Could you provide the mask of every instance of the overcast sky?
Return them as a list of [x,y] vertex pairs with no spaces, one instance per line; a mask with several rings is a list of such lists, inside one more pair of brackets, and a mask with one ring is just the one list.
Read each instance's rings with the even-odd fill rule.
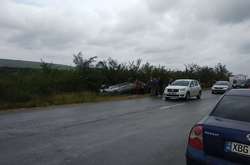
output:
[[244,0],[13,0],[1,0],[0,9],[0,58],[15,59],[38,61],[42,58],[46,61],[51,62],[72,65],[72,55],[80,51],[87,57],[93,56],[97,56],[101,59],[111,57],[123,62],[140,58],[156,65],[161,64],[173,69],[183,69],[185,64],[196,63],[200,65],[206,65],[213,66],[219,62],[226,64],[229,69],[235,73],[244,73],[250,75],[250,0]]

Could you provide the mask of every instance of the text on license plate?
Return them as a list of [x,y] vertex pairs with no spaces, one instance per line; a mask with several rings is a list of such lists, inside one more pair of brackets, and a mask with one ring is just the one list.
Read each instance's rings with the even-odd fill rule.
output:
[[243,144],[234,142],[226,142],[225,147],[225,151],[228,152],[232,152],[237,153],[243,155],[250,156],[250,146],[248,145]]

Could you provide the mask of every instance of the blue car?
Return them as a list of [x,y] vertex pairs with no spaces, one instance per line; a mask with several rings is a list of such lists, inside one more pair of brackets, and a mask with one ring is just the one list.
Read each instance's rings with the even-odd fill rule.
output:
[[215,107],[211,114],[198,123],[191,129],[188,141],[187,149],[186,154],[186,159],[187,165],[250,165],[250,89],[233,89],[225,94],[220,100]]

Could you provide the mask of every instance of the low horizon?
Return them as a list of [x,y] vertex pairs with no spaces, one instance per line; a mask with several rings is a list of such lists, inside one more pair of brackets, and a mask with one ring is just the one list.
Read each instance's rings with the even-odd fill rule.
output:
[[[64,64],[52,62],[47,61],[43,59],[42,59],[39,61],[24,60],[18,59],[14,59],[0,58],[0,60],[6,60],[21,61],[30,62],[41,63],[42,61],[48,63],[59,65],[63,65],[71,67],[75,67],[76,65],[72,62],[71,66],[70,64]],[[166,67],[166,69],[170,69],[174,71],[174,70],[178,70],[183,71],[185,69],[185,65],[190,65],[188,64],[183,64],[183,68],[182,69],[174,68],[175,69],[171,68],[168,68],[164,65],[160,65],[161,66]],[[245,75],[249,78],[250,76],[250,75],[249,75],[242,73],[236,73],[232,72],[229,70],[232,74],[233,75]],[[212,66],[208,65],[198,65],[202,67],[204,66],[213,67],[217,65]],[[147,61],[143,61],[142,59],[142,64],[149,63],[151,64],[151,63]],[[156,66],[160,66],[158,65],[154,65],[153,64],[151,65],[158,67]],[[120,62],[120,61],[117,60],[117,62],[121,63]],[[116,60],[115,58],[114,60]],[[218,62],[217,64],[219,64]],[[223,64],[222,62],[221,64]],[[227,65],[226,67],[228,67]],[[98,57],[97,58],[98,60]]]

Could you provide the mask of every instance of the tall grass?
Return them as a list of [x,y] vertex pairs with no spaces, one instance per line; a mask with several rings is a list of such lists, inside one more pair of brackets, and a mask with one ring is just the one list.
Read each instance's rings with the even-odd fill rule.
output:
[[13,102],[15,103],[9,102],[2,102],[0,105],[0,110],[5,110],[19,108],[38,107],[44,107],[52,105],[72,104],[83,103],[95,102],[106,101],[112,101],[128,99],[145,97],[143,96],[136,96],[132,97],[128,95],[121,95],[117,96],[113,95],[100,95],[94,92],[81,92],[79,93],[69,93],[57,94],[45,97],[35,97],[25,102]]

